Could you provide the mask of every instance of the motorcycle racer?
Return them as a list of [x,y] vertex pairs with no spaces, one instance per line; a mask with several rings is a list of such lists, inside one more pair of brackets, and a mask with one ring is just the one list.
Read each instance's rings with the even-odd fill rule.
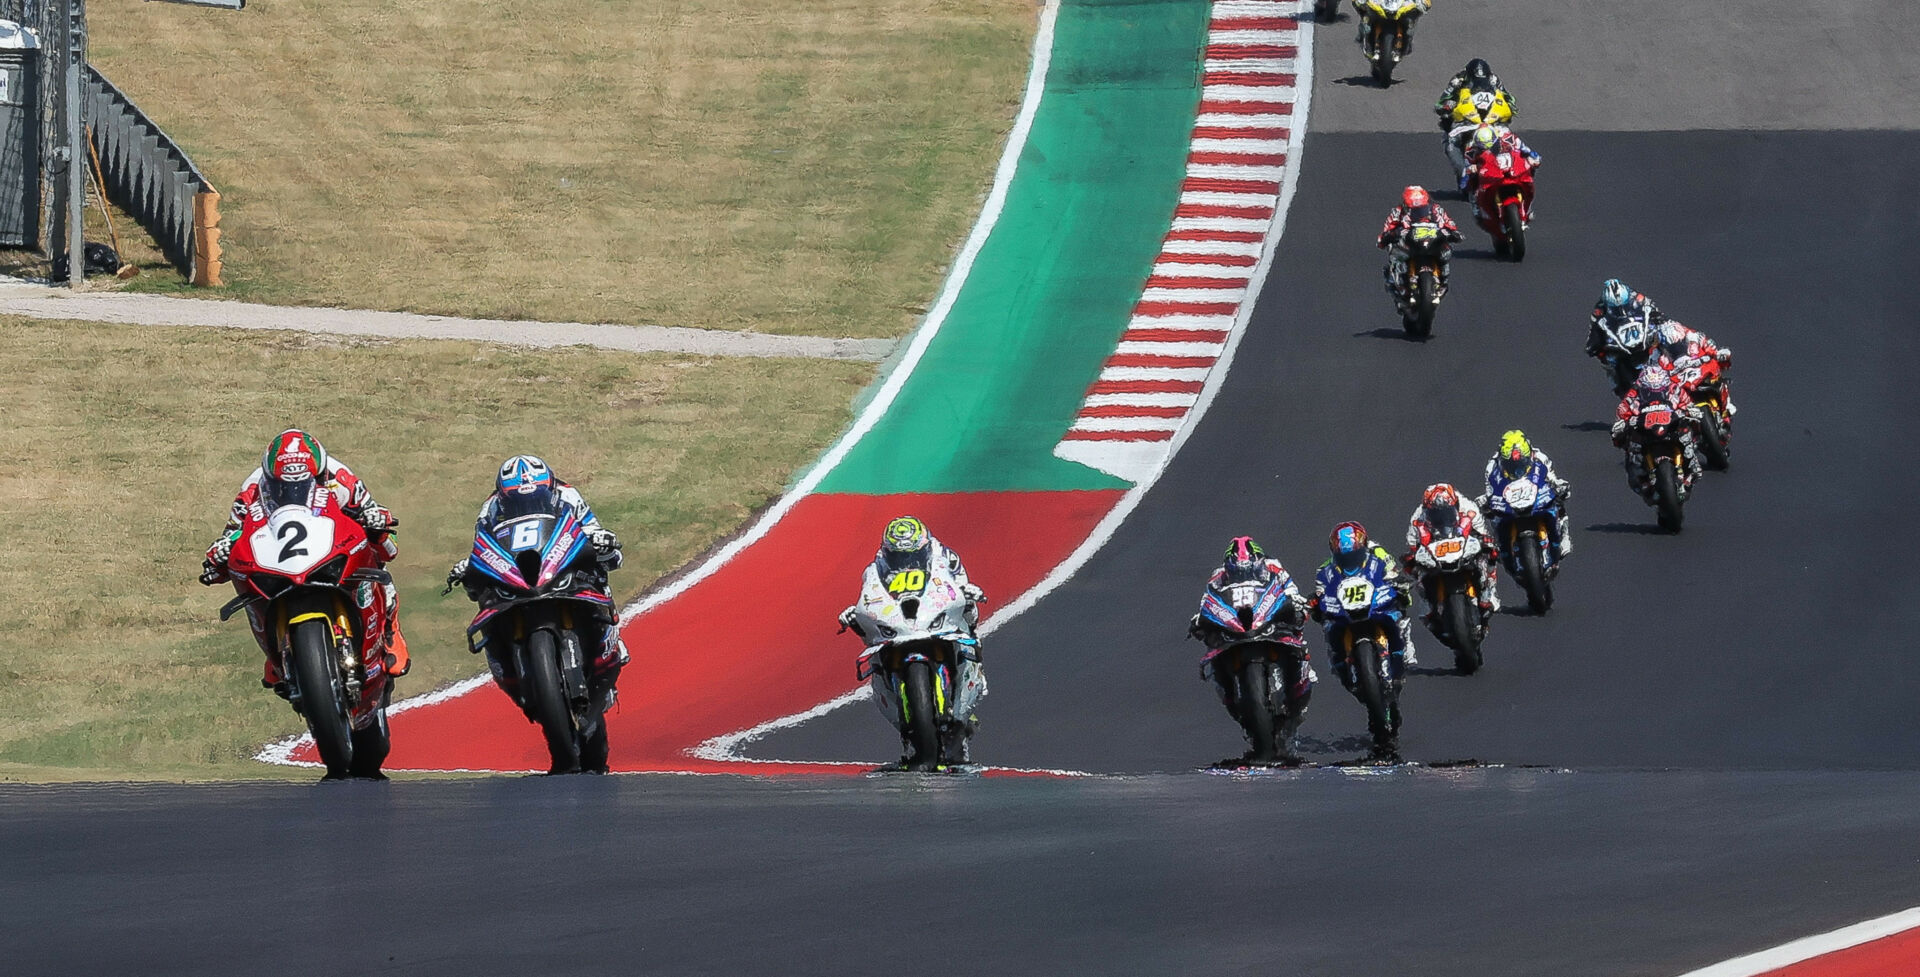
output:
[[[300,429],[289,429],[274,436],[266,448],[260,465],[246,478],[231,505],[227,525],[206,552],[199,582],[211,586],[231,579],[227,562],[248,518],[258,521],[282,505],[315,505],[324,493],[331,493],[341,509],[365,527],[383,566],[398,555],[391,535],[398,523],[391,511],[377,503],[363,481],[344,464],[328,455],[318,441]],[[250,604],[247,609],[250,628],[265,657],[262,685],[287,699],[292,691],[280,669],[280,663],[267,623]],[[410,671],[410,657],[398,623],[397,590],[390,581],[384,585],[391,624],[388,673],[396,678]]]
[[1462,90],[1494,92],[1504,100],[1510,109],[1518,107],[1515,99],[1504,87],[1485,59],[1473,58],[1446,83],[1434,108],[1441,130],[1452,129],[1452,116],[1458,104]]
[[[1489,499],[1502,493],[1510,482],[1539,473],[1553,490],[1555,514],[1551,529],[1550,543],[1554,548],[1556,560],[1564,560],[1571,552],[1571,542],[1565,503],[1570,496],[1570,484],[1556,474],[1551,460],[1545,452],[1534,447],[1522,431],[1515,429],[1504,433],[1495,456],[1487,464],[1485,473],[1487,492],[1473,501],[1484,509]],[[1495,524],[1503,517],[1494,515]]]
[[1460,173],[1460,190],[1472,199],[1470,188],[1478,174],[1484,156],[1506,152],[1524,156],[1536,170],[1542,162],[1541,156],[1530,148],[1520,137],[1505,126],[1495,125],[1481,125],[1475,128],[1470,142],[1464,153],[1465,164]]
[[[1265,588],[1278,578],[1285,594],[1285,603],[1274,613],[1273,620],[1280,622],[1281,639],[1298,644],[1298,679],[1283,690],[1288,727],[1281,739],[1282,744],[1291,741],[1291,735],[1304,717],[1317,676],[1311,667],[1310,654],[1301,638],[1310,605],[1280,562],[1269,557],[1249,536],[1239,536],[1230,541],[1221,567],[1212,572],[1203,595],[1220,591],[1228,584],[1250,582]],[[1210,673],[1221,701],[1236,721],[1240,721],[1232,687],[1234,676],[1216,670]],[[1218,647],[1207,639],[1221,637],[1219,627],[1197,612],[1189,622],[1189,636]]]
[[[1490,533],[1480,507],[1472,500],[1463,498],[1450,483],[1437,483],[1426,488],[1421,504],[1413,512],[1406,535],[1407,550],[1401,561],[1408,575],[1424,587],[1426,583],[1415,562],[1416,551],[1434,537],[1436,528],[1449,527],[1480,542],[1482,547],[1478,562],[1478,601],[1483,615],[1495,613],[1500,607],[1497,591],[1497,541]],[[1438,609],[1429,599],[1429,610],[1423,621],[1431,629],[1437,626]]]
[[1705,469],[1696,438],[1697,410],[1685,386],[1674,375],[1674,364],[1663,357],[1644,367],[1626,393],[1617,410],[1617,419],[1611,429],[1612,444],[1626,451],[1625,468],[1630,486],[1636,493],[1640,492],[1645,470],[1642,445],[1627,436],[1630,423],[1648,403],[1664,401],[1672,405],[1674,412],[1696,418],[1693,422],[1677,426],[1677,439],[1681,445],[1690,480],[1699,478]]
[[[970,630],[978,625],[978,604],[986,600],[985,592],[970,580],[959,556],[931,534],[919,518],[903,515],[890,521],[883,531],[882,546],[863,572],[862,593],[874,590],[885,592],[884,581],[905,570],[943,566],[967,601],[965,617]],[[982,665],[972,657],[963,657],[959,663],[954,686],[963,689],[977,686],[982,697],[987,693]],[[977,723],[976,716],[955,717],[965,723],[967,734],[960,738],[961,762],[970,762],[970,732]],[[837,618],[843,629],[854,627],[857,604],[845,609]],[[890,718],[899,716],[899,709],[888,702]]]
[[[1399,295],[1408,257],[1403,244],[1403,236],[1416,222],[1437,224],[1442,238],[1450,245],[1462,241],[1463,237],[1454,221],[1431,197],[1423,187],[1414,184],[1403,189],[1402,205],[1391,210],[1377,239],[1377,248],[1388,251],[1389,260],[1384,270],[1386,288],[1390,294]],[[1449,246],[1442,253],[1439,283],[1443,293],[1450,278],[1451,250]]]
[[[1659,356],[1671,361],[1679,371],[1695,367],[1712,370],[1717,376],[1725,403],[1727,416],[1731,418],[1738,411],[1731,400],[1730,387],[1725,378],[1725,369],[1731,366],[1732,348],[1718,345],[1702,333],[1668,318],[1658,328],[1653,338],[1653,342]],[[1710,362],[1718,365],[1710,368],[1706,365]]]
[[[556,476],[540,457],[522,454],[503,461],[496,476],[496,488],[482,504],[476,520],[475,533],[492,534],[500,522],[538,513],[551,513],[570,505],[579,516],[583,531],[602,569],[610,572],[623,566],[621,544],[613,532],[605,529],[579,491]],[[630,659],[616,626],[608,626],[588,664],[588,679],[595,694],[612,694],[619,674]],[[463,585],[470,600],[481,603],[488,592],[479,573],[472,571],[470,557],[455,562],[447,576],[448,587]],[[491,672],[500,687],[518,702],[517,686],[519,679],[497,655],[491,643],[485,648]]]
[[[1618,279],[1608,279],[1603,283],[1601,295],[1590,315],[1590,327],[1585,347],[1587,355],[1597,358],[1613,380],[1615,395],[1625,394],[1633,376],[1646,361],[1653,349],[1654,339],[1650,328],[1662,326],[1670,321],[1650,298],[1630,288]],[[1624,346],[1628,358],[1619,372],[1608,362],[1610,346]],[[1648,329],[1631,328],[1643,320]]]
[[[1431,10],[1433,0],[1417,0],[1420,10],[1404,19],[1402,55],[1410,55],[1412,51],[1412,38],[1421,13]],[[1358,33],[1355,40],[1362,45],[1365,57],[1372,59],[1375,53],[1369,45],[1371,34],[1367,16],[1358,17]]]
[[[1402,572],[1400,563],[1383,548],[1370,540],[1364,527],[1354,521],[1336,525],[1330,536],[1328,545],[1333,556],[1321,564],[1316,572],[1315,587],[1308,610],[1313,620],[1327,627],[1327,611],[1343,576],[1366,567],[1379,569],[1398,593],[1398,604],[1391,616],[1397,625],[1389,649],[1396,684],[1404,680],[1404,669],[1418,663],[1411,637],[1411,620],[1405,613],[1412,603],[1411,579]],[[1334,655],[1333,666],[1335,673],[1350,692],[1355,685],[1351,665]]]

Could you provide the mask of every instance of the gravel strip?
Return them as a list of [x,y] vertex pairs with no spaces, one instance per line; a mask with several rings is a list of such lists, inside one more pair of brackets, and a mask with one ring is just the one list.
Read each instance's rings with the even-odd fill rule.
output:
[[78,293],[32,284],[0,284],[0,314],[146,325],[225,327],[417,339],[461,339],[540,347],[585,346],[626,351],[765,358],[819,358],[877,362],[886,358],[895,340],[788,336],[677,327],[472,319],[393,312],[294,307],[119,292]]

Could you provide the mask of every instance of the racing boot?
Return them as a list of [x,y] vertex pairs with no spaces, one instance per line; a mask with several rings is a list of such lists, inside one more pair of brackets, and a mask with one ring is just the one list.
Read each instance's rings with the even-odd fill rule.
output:
[[389,677],[397,678],[406,675],[410,670],[411,665],[406,642],[400,628],[398,617],[398,602],[397,589],[389,583],[386,588],[389,618],[389,639],[387,651],[387,669]]

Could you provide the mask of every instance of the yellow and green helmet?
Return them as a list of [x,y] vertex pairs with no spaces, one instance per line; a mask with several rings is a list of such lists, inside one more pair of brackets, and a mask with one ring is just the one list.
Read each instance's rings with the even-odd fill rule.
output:
[[1517,478],[1526,471],[1533,461],[1534,449],[1522,431],[1515,429],[1504,432],[1501,440],[1498,457],[1502,471],[1511,478]]
[[883,545],[886,550],[898,553],[915,552],[925,547],[929,539],[929,535],[923,523],[915,517],[903,515],[892,520],[887,524],[883,534]]

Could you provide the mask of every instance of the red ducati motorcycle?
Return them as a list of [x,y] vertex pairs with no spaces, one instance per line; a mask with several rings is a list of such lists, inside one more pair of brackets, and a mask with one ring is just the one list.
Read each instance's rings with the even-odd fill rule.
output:
[[330,493],[320,490],[317,505],[281,505],[258,520],[248,515],[227,563],[238,596],[221,609],[222,621],[245,609],[272,634],[293,707],[306,720],[329,778],[377,777],[391,746],[385,711],[392,695],[389,616],[386,587],[392,577],[378,564],[374,542],[359,521],[341,509]]
[[1518,262],[1524,260],[1526,250],[1525,231],[1531,218],[1531,204],[1534,194],[1534,167],[1525,154],[1502,151],[1482,153],[1468,193],[1474,204],[1476,222],[1492,237],[1496,255]]

